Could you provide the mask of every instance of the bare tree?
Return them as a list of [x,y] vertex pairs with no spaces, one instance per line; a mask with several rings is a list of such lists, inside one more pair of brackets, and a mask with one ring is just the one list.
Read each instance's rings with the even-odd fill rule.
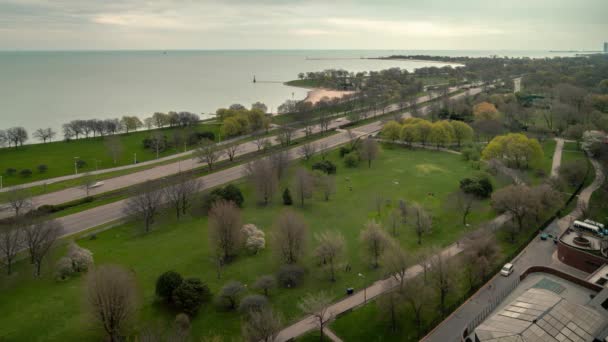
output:
[[199,145],[196,149],[194,153],[195,157],[199,159],[199,161],[203,162],[207,164],[210,171],[212,170],[215,162],[219,160],[223,153],[218,147],[216,143],[208,139],[204,139]]
[[39,221],[31,225],[25,224],[23,228],[24,241],[28,249],[30,260],[35,265],[35,275],[40,277],[42,262],[43,260],[50,250],[55,242],[59,237],[63,228],[59,222],[54,220],[49,220],[47,221]]
[[360,238],[363,244],[363,246],[369,256],[371,260],[371,265],[375,268],[379,268],[379,261],[390,242],[390,238],[382,228],[379,224],[373,220],[366,223],[365,229],[361,231]]
[[263,291],[265,296],[268,297],[269,295],[269,290],[276,287],[277,282],[275,276],[271,275],[264,275],[257,278],[252,287],[259,290]]
[[386,270],[399,284],[399,290],[403,292],[407,270],[411,266],[412,262],[411,259],[399,245],[396,241],[395,243],[392,243],[383,256],[382,259],[383,266]]
[[292,140],[294,132],[293,128],[288,127],[284,126],[280,128],[279,133],[277,137],[277,141],[282,145],[280,146],[287,146],[291,145]]
[[232,202],[220,200],[214,203],[209,213],[209,228],[208,233],[211,246],[220,251],[224,262],[229,262],[235,256],[240,245],[241,245],[242,235],[240,231],[242,225],[240,212],[237,206]]
[[283,151],[272,154],[269,158],[272,162],[273,168],[275,171],[279,180],[282,180],[286,173],[287,169],[289,165],[289,155],[287,151]]
[[290,264],[296,263],[300,258],[303,255],[308,236],[308,228],[303,219],[300,215],[290,210],[284,210],[280,215],[275,225],[274,239],[278,254],[285,263]]
[[[123,146],[121,141],[119,137],[117,136],[109,136],[104,138],[104,144],[109,155],[112,159],[113,160],[113,164],[117,164],[117,163],[121,156],[123,152]],[[158,157],[158,150],[157,152],[157,159]]]
[[406,283],[403,293],[405,301],[410,308],[412,313],[412,318],[416,327],[417,337],[421,337],[423,321],[424,311],[428,306],[429,300],[429,292],[424,280],[418,277],[416,277]]
[[154,131],[150,137],[151,147],[155,150],[156,154],[156,158],[158,159],[159,157],[160,151],[164,149],[166,146],[166,138],[161,132],[157,131]]
[[431,257],[429,261],[431,266],[430,269],[430,284],[438,292],[440,301],[440,310],[443,316],[446,314],[446,300],[448,295],[452,290],[454,286],[454,273],[449,264],[449,257],[440,252]]
[[103,330],[108,336],[109,341],[116,342],[124,340],[124,334],[129,322],[133,319],[137,308],[137,291],[134,276],[128,271],[122,267],[113,265],[103,265],[89,272],[86,279],[86,297],[90,312],[95,321]]
[[298,304],[298,306],[304,313],[313,317],[317,323],[320,333],[320,341],[324,341],[324,329],[326,324],[332,319],[333,319],[333,315],[328,309],[332,299],[328,295],[323,292],[316,294],[309,294],[302,298],[302,299]]
[[319,144],[319,152],[322,159],[323,160],[325,160],[330,151],[329,152],[329,147],[327,143],[325,142]]
[[155,217],[162,203],[163,198],[163,194],[162,190],[158,189],[158,185],[154,182],[150,181],[146,181],[146,182],[135,188],[132,196],[126,200],[123,210],[125,214],[139,218],[144,222],[144,229],[146,233],[150,231],[150,227],[154,222]]
[[225,148],[225,152],[231,162],[233,161],[239,149],[240,145],[237,143],[229,145]]
[[347,129],[347,134],[349,141],[349,148],[350,150],[354,150],[357,149],[361,137],[356,134],[355,132],[350,129]]
[[469,281],[470,288],[474,287],[476,281],[484,281],[489,274],[492,266],[499,254],[499,246],[493,233],[486,229],[482,229],[475,232],[468,236],[464,244],[464,262],[463,267],[466,271]]
[[336,280],[335,273],[336,262],[337,263],[344,252],[345,242],[343,235],[339,233],[327,231],[316,235],[317,245],[314,253],[318,260],[320,265],[326,266],[329,272],[332,283]]
[[246,165],[246,175],[254,187],[259,201],[267,205],[276,191],[278,186],[278,179],[272,161],[266,158],[264,159],[257,159],[251,162]]
[[331,196],[336,192],[335,177],[324,173],[325,172],[315,172],[315,184],[318,189],[322,192],[325,201],[329,201]]
[[176,183],[175,183],[164,188],[164,195],[166,200],[172,205],[176,212],[177,219],[179,219],[181,215],[185,215],[191,204],[192,197],[202,188],[202,181],[198,179],[190,179],[186,174],[178,174]]
[[13,209],[15,213],[15,217],[19,217],[21,211],[23,210],[30,209],[33,205],[30,192],[25,189],[16,187],[12,189],[8,192],[8,198],[9,206]]
[[395,237],[399,235],[399,232],[402,226],[402,217],[399,208],[393,208],[390,212],[387,218],[387,226],[390,230],[392,236]]
[[314,186],[313,179],[309,171],[303,168],[298,168],[296,171],[293,188],[295,189],[296,195],[300,200],[301,207],[303,207],[305,199],[313,197],[312,196]]
[[0,226],[0,259],[6,266],[7,270],[7,274],[10,275],[12,271],[12,266],[13,262],[23,245],[23,236],[21,231],[21,227],[17,224],[12,225],[4,227]]
[[500,212],[506,212],[510,214],[517,224],[519,231],[523,229],[526,220],[534,216],[535,208],[538,208],[538,198],[533,193],[529,187],[525,185],[510,185],[497,191],[492,194],[492,205],[494,209]]
[[401,311],[403,306],[403,302],[402,293],[391,288],[389,284],[385,283],[383,286],[385,289],[385,293],[378,298],[377,303],[381,316],[387,317],[390,322],[390,328],[392,332],[396,332],[398,324],[398,316]]
[[263,149],[268,141],[268,139],[262,134],[258,134],[254,135],[254,142],[257,148],[257,151],[259,151]]
[[92,173],[87,172],[80,177],[80,181],[81,187],[85,190],[86,196],[89,196],[90,190],[97,181],[95,175],[91,174]]
[[316,144],[313,142],[308,142],[304,144],[303,144],[298,151],[301,156],[306,160],[309,160],[316,152]]
[[243,335],[246,341],[251,342],[257,342],[261,341],[266,342],[273,342],[278,334],[282,326],[281,319],[272,309],[267,308],[261,311],[255,311],[250,312],[242,327]]
[[40,128],[35,131],[32,135],[33,137],[43,141],[44,144],[48,141],[46,140],[52,141],[52,139],[56,136],[56,132],[53,129],[49,128],[44,129]]
[[415,232],[417,237],[417,241],[419,245],[422,243],[422,236],[425,234],[430,232],[432,227],[432,217],[428,214],[424,208],[417,204],[413,204],[410,208],[411,217],[410,223]]
[[359,153],[362,159],[368,162],[368,167],[371,168],[371,162],[377,158],[379,154],[379,147],[377,142],[371,138],[367,138],[369,139],[364,139]]
[[331,122],[331,117],[324,111],[320,113],[319,118],[319,125],[322,133],[324,133],[328,131],[329,126]]
[[462,223],[466,228],[467,224],[467,218],[471,212],[475,209],[478,203],[476,196],[472,194],[466,193],[462,190],[458,190],[450,195],[446,203],[448,206],[454,209],[458,212],[462,214]]

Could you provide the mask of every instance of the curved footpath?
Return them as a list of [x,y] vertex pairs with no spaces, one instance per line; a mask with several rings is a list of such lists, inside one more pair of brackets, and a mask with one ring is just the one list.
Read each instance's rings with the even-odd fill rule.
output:
[[[580,278],[584,278],[589,274],[564,264],[559,261],[556,256],[556,245],[550,240],[544,241],[535,237],[513,261],[515,272],[509,277],[504,277],[497,274],[439,325],[420,341],[433,342],[444,342],[460,341],[461,332],[501,293],[510,289],[516,277],[520,276],[525,270],[532,266],[548,266]],[[582,190],[578,197],[578,205],[587,205],[593,192],[601,186],[605,179],[601,165],[596,160],[590,159],[595,171],[595,179],[589,186]],[[582,214],[578,206],[571,213],[559,219],[554,220],[545,230],[557,236],[567,228],[572,218],[578,218]],[[556,150],[554,154],[553,165],[558,170],[561,163],[561,154],[562,144],[556,144]],[[556,161],[558,154],[560,160]]]
[[[104,185],[100,187],[89,190],[89,195],[93,196],[103,193],[124,188],[145,182],[145,181],[158,179],[179,173],[181,171],[199,167],[205,164],[192,158],[188,160],[180,160],[176,162],[104,180]],[[83,198],[87,196],[86,191],[81,187],[73,187],[33,197],[32,200],[34,208],[43,205],[56,205],[72,201]],[[238,146],[237,156],[257,151],[257,146],[254,141],[247,141]],[[368,113],[368,116],[378,115],[382,112],[389,112],[398,110],[398,104],[392,104],[381,110],[372,111]],[[8,217],[13,214],[9,206],[5,205],[0,207],[0,219]],[[333,129],[345,124],[349,123],[348,119],[343,119],[340,121],[333,120],[329,125],[329,129]],[[294,139],[303,137],[305,134],[304,129],[298,129],[293,136]],[[416,99],[420,103],[428,101],[436,97],[427,95]],[[267,139],[274,145],[279,144],[273,136]],[[320,132],[320,126],[318,125],[313,128],[314,133]],[[472,94],[480,93],[480,89],[471,89]],[[463,96],[467,93],[462,93],[451,97],[456,98]],[[229,158],[224,154],[219,160],[225,160]],[[183,154],[188,155],[193,152],[190,151]],[[453,91],[457,90],[457,87],[450,90]],[[344,143],[348,140],[343,139]]]

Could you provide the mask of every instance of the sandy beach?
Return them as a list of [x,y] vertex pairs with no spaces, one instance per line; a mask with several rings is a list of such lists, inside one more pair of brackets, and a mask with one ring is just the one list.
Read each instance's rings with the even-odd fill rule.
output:
[[336,98],[340,98],[346,95],[354,94],[354,91],[344,91],[334,90],[322,88],[315,88],[309,91],[304,101],[306,102],[310,102],[313,104],[315,104],[321,100],[326,97],[330,99]]

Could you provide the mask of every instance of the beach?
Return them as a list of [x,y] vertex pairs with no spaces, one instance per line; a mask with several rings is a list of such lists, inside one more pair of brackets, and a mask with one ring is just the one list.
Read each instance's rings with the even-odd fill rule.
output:
[[306,97],[303,101],[312,103],[313,105],[319,102],[324,98],[334,99],[335,98],[341,98],[344,96],[349,95],[355,93],[355,91],[344,91],[334,90],[322,88],[314,88],[308,92]]

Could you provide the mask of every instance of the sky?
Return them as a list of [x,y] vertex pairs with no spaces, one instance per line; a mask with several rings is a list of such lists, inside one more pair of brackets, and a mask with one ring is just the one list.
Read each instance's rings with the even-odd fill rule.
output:
[[608,41],[608,0],[365,0],[67,0],[0,0],[0,50],[99,50],[188,49],[319,49],[520,50],[554,50],[587,49],[599,50],[604,41]]

